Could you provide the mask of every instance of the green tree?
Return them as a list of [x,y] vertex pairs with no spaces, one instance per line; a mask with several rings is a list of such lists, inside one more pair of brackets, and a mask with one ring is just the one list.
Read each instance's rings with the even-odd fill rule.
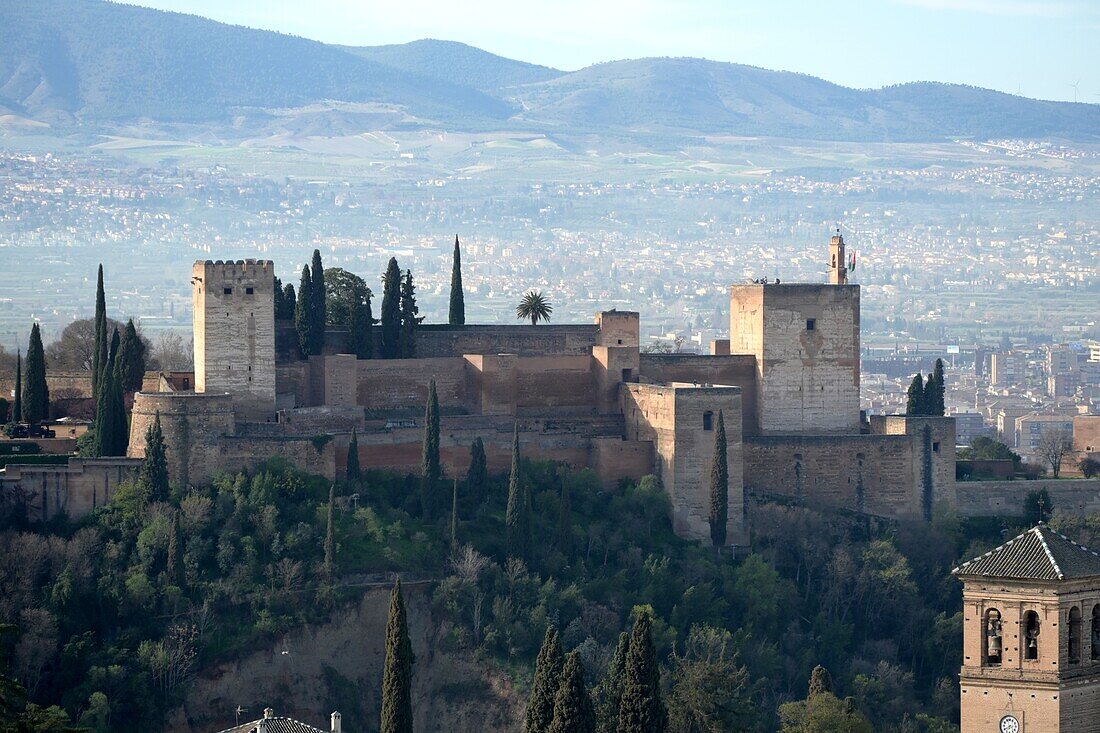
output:
[[313,293],[313,279],[308,265],[303,265],[300,283],[297,293],[297,302],[295,312],[295,327],[298,335],[301,354],[303,358],[318,354],[322,351],[318,348],[318,337],[316,331],[316,322],[313,311],[315,300]]
[[530,529],[529,510],[526,486],[521,476],[521,460],[519,447],[518,422],[514,429],[511,469],[509,479],[505,520],[506,526],[508,556],[527,561],[530,538]]
[[550,624],[546,630],[541,648],[536,661],[535,674],[526,710],[523,733],[546,733],[554,717],[555,695],[562,681],[562,672],[564,656],[560,638],[556,628]]
[[95,337],[92,364],[92,395],[98,400],[101,383],[108,356],[108,332],[105,300],[103,267],[101,263],[98,268],[94,321],[95,329]]
[[121,375],[121,387],[124,392],[135,392],[141,389],[146,366],[146,345],[137,332],[132,318],[127,321],[122,334],[119,350],[119,368]]
[[478,437],[472,442],[470,452],[470,462],[466,478],[466,486],[471,507],[479,507],[485,501],[488,488],[488,476],[486,455],[482,438]]
[[327,310],[326,306],[327,292],[325,281],[325,275],[319,250],[315,249],[313,253],[311,265],[311,309],[312,323],[316,340],[316,349],[313,353],[320,354],[323,348],[325,328],[327,323]]
[[458,481],[457,478],[453,480],[452,493],[451,522],[450,520],[450,545],[452,553],[457,553],[459,546],[459,502]]
[[660,673],[652,638],[652,621],[648,612],[643,611],[637,615],[632,631],[625,664],[623,688],[619,711],[617,733],[663,733],[667,727],[667,713],[661,697],[660,684]]
[[435,380],[430,380],[428,398],[425,406],[424,423],[424,430],[422,442],[422,465],[420,494],[422,514],[429,521],[433,519],[438,503],[437,498],[438,486],[442,473],[440,459],[440,427],[439,406]]
[[386,651],[383,674],[382,703],[380,733],[412,733],[413,727],[411,700],[412,668],[414,661],[399,579],[395,584],[392,592],[386,634]]
[[22,419],[29,423],[36,423],[47,419],[49,411],[49,392],[46,380],[46,368],[43,344],[41,338],[39,324],[33,323],[30,335],[27,359],[25,363],[25,372],[22,388]]
[[925,396],[924,395],[924,384],[922,375],[918,372],[914,377],[907,391],[907,401],[906,414],[912,416],[924,415]]
[[117,328],[112,335],[108,356],[101,382],[94,429],[95,433],[95,451],[97,456],[125,456],[128,440],[128,425],[122,391],[120,374],[117,364],[120,341],[120,336]]
[[15,386],[13,398],[14,399],[11,418],[12,422],[18,422],[22,420],[22,362],[21,351],[17,349],[17,357],[15,375]]
[[671,662],[671,682],[668,706],[671,730],[685,733],[709,733],[713,731],[741,731],[754,729],[758,714],[751,698],[751,690],[747,669],[738,664],[736,652],[733,647],[733,636],[729,631],[708,626],[692,626],[686,641],[683,655],[673,654]]
[[809,686],[809,691],[808,696],[812,697],[819,694],[832,692],[833,685],[831,676],[827,669],[820,665],[816,665],[812,671]]
[[391,257],[388,263],[386,272],[383,277],[383,293],[381,319],[381,343],[382,357],[388,359],[400,358],[401,352],[401,296],[402,282],[401,273],[396,258]]
[[452,325],[465,325],[464,298],[461,270],[460,240],[456,234],[454,245],[450,291],[448,323]]
[[275,276],[273,282],[273,313],[276,320],[280,319],[283,312],[285,312],[285,292],[280,278]]
[[362,479],[362,475],[359,458],[357,435],[356,429],[354,428],[349,442],[346,472],[346,479],[350,482],[358,484]]
[[522,298],[516,309],[516,315],[518,320],[530,320],[532,325],[536,325],[541,321],[549,322],[553,309],[548,300],[541,292],[532,290],[527,292]]
[[293,284],[288,282],[282,288],[281,308],[276,313],[276,318],[283,320],[294,320],[297,302],[297,296]]
[[716,547],[724,547],[727,541],[729,479],[727,459],[727,447],[723,411],[719,409],[710,480],[710,529],[712,544]]
[[373,319],[371,303],[373,293],[362,278],[341,268],[328,268],[324,274],[327,291],[326,306],[327,320],[329,324],[346,326],[348,330],[348,349],[359,358],[371,358],[373,349]]
[[148,500],[159,501],[167,501],[169,497],[169,477],[167,463],[166,447],[158,411],[155,415],[153,424],[147,429],[145,437],[145,455],[139,473],[138,482]]
[[324,544],[324,573],[327,578],[332,579],[335,574],[335,537],[334,518],[335,496],[335,484],[330,485],[327,508],[326,533]]
[[935,363],[933,372],[930,376],[931,388],[925,391],[926,414],[933,416],[945,416],[945,388],[944,365],[942,359],[937,359]]
[[618,726],[618,719],[624,681],[626,662],[630,640],[630,633],[622,632],[619,636],[617,645],[609,664],[606,674],[594,691],[598,733],[616,733]]
[[561,470],[561,488],[559,498],[559,511],[557,527],[557,549],[567,558],[571,558],[573,551],[573,533],[571,500],[568,483],[568,470],[564,466]]
[[593,704],[585,685],[583,664],[577,651],[572,651],[566,659],[562,673],[562,678],[554,699],[553,715],[548,733],[596,733],[596,720]]
[[180,512],[177,510],[173,512],[170,528],[167,553],[166,575],[169,583],[181,589],[185,587],[184,546],[180,523]]
[[839,700],[831,690],[831,680],[826,670],[818,665],[812,674],[809,693],[806,699],[781,705],[779,709],[781,728],[780,733],[873,733],[873,728],[869,720],[856,709],[853,699]]
[[401,319],[400,348],[401,358],[415,358],[417,353],[416,338],[417,327],[423,319],[418,316],[419,311],[416,301],[414,284],[411,270],[407,270],[401,286],[400,299],[400,315]]

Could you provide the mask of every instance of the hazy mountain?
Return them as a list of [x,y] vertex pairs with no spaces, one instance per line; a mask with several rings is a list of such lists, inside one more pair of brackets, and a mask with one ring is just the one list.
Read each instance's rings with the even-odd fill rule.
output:
[[164,121],[223,121],[233,117],[240,126],[268,125],[276,108],[307,108],[282,125],[289,133],[326,135],[398,125],[458,129],[493,127],[578,133],[670,135],[710,133],[858,140],[926,140],[959,136],[1100,138],[1100,105],[1043,102],[966,86],[920,83],[875,90],[851,90],[811,76],[688,58],[637,59],[600,64],[570,73],[504,58],[460,43],[432,40],[378,47],[341,47],[276,33],[223,24],[193,16],[89,0],[8,0],[0,3],[0,109],[46,121],[76,121],[94,126],[142,118]]
[[543,81],[562,76],[565,72],[543,66],[505,58],[459,42],[423,39],[404,44],[363,47],[347,47],[348,51],[391,67],[418,74],[452,84],[469,86],[486,92],[497,93],[507,87]]

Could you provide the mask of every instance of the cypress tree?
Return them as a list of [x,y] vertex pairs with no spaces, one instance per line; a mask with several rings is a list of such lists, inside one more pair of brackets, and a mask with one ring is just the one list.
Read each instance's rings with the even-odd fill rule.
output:
[[572,651],[566,659],[562,674],[562,679],[554,700],[553,718],[548,733],[596,733],[596,719],[592,701],[585,686],[584,675],[584,668],[578,651]]
[[478,507],[485,501],[488,484],[487,464],[483,440],[479,437],[472,442],[470,452],[471,457],[466,479],[467,491],[471,506]]
[[108,356],[108,338],[104,286],[103,267],[101,263],[98,268],[94,321],[95,329],[95,337],[92,370],[92,393],[94,398],[98,400],[102,378]]
[[381,341],[382,357],[388,359],[399,358],[401,353],[400,339],[401,335],[401,274],[396,258],[390,257],[386,272],[383,278],[383,294],[381,318]]
[[448,324],[453,325],[465,325],[464,299],[461,270],[461,260],[459,239],[456,234],[454,245],[450,293]]
[[450,534],[452,554],[458,551],[459,545],[459,505],[458,482],[457,478],[453,479],[452,501]]
[[568,471],[563,468],[561,475],[561,489],[559,503],[559,511],[557,533],[557,543],[558,549],[567,559],[572,556],[573,545],[571,509],[571,501],[567,479]]
[[97,456],[125,456],[128,436],[127,421],[121,387],[121,377],[117,364],[120,341],[120,337],[116,327],[112,336],[107,360],[102,374],[95,425],[95,451]]
[[907,401],[906,414],[910,416],[915,416],[922,415],[925,401],[923,380],[922,375],[918,372],[914,377],[907,391]]
[[832,692],[832,681],[830,673],[822,665],[816,665],[812,672],[809,685],[808,697],[814,697],[815,695]]
[[295,313],[295,326],[299,339],[302,358],[306,358],[317,353],[314,349],[316,340],[315,335],[315,323],[312,310],[314,301],[312,286],[312,278],[309,266],[305,264],[302,269],[300,284],[298,289]]
[[292,283],[286,283],[283,287],[282,306],[282,310],[276,317],[285,320],[293,320],[296,312],[297,300],[295,289]]
[[365,359],[371,358],[373,354],[373,319],[371,303],[372,293],[368,287],[364,292],[358,293],[355,304],[351,307],[348,318],[349,340],[350,349],[358,358]]
[[11,417],[11,422],[20,422],[22,419],[22,367],[21,350],[17,350],[17,361],[15,379],[14,402]]
[[624,679],[624,674],[630,639],[630,633],[622,632],[619,636],[617,645],[604,678],[595,689],[597,720],[597,730],[601,733],[616,733],[618,726],[619,707],[621,703]]
[[401,329],[399,338],[401,358],[416,358],[416,329],[422,319],[418,317],[419,310],[416,302],[414,285],[411,270],[407,270],[401,286],[400,297],[400,307]]
[[146,359],[146,348],[144,343],[138,335],[132,318],[127,321],[122,336],[119,349],[119,367],[121,374],[121,387],[124,392],[134,392],[140,390],[144,376]]
[[28,348],[28,356],[25,365],[25,376],[22,387],[22,416],[24,421],[28,423],[35,423],[40,422],[48,418],[49,406],[49,394],[46,378],[46,369],[43,345],[38,324],[34,323],[31,330]]
[[710,480],[710,532],[713,545],[720,548],[726,544],[727,538],[728,503],[728,480],[727,447],[723,411],[719,410]]
[[942,359],[936,359],[933,373],[929,378],[932,384],[932,388],[926,391],[927,414],[933,416],[944,416],[945,412],[945,394],[944,367]]
[[335,573],[335,544],[334,515],[335,493],[335,483],[330,488],[327,510],[327,514],[326,535],[324,545],[324,572],[327,578],[332,579]]
[[353,427],[352,435],[349,443],[346,473],[346,479],[350,482],[359,483],[362,477],[359,459],[357,433]]
[[424,423],[424,431],[422,444],[421,507],[423,516],[430,521],[434,518],[437,502],[438,484],[441,476],[440,453],[440,435],[439,408],[435,380],[430,380],[429,391],[425,408]]
[[412,667],[414,660],[408,633],[406,616],[399,579],[395,584],[392,592],[386,634],[386,652],[383,675],[382,703],[380,733],[411,733],[413,729],[411,698]]
[[520,474],[521,464],[517,423],[514,430],[511,469],[509,479],[506,512],[507,553],[509,557],[527,560],[529,539],[528,531],[529,525],[524,516],[527,510],[526,503],[526,493],[523,488]]
[[273,311],[275,319],[279,319],[284,310],[285,295],[281,279],[276,275],[273,280]]
[[651,620],[648,613],[644,611],[638,614],[633,627],[625,665],[622,697],[619,712],[617,733],[663,733],[667,727],[667,714],[660,695],[660,673],[651,636]]
[[542,645],[536,661],[535,674],[526,712],[523,733],[547,733],[554,716],[555,694],[561,684],[564,659],[563,650],[558,632],[553,625],[547,627]]
[[319,250],[315,249],[312,257],[311,278],[311,305],[310,309],[314,333],[314,354],[320,354],[323,350],[325,329],[327,321],[327,306],[326,302],[327,294],[323,267]]
[[180,524],[180,512],[177,510],[173,512],[169,536],[166,572],[169,584],[173,585],[182,589],[185,584],[185,571],[183,559],[183,541]]
[[169,497],[169,479],[167,463],[166,447],[158,411],[155,415],[154,423],[147,429],[145,437],[145,455],[140,469],[138,478],[139,484],[151,501],[167,501]]

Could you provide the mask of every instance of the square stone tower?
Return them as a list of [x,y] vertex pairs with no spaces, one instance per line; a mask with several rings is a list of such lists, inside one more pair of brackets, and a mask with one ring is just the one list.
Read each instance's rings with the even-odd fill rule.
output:
[[247,417],[261,418],[275,411],[274,265],[271,261],[250,259],[234,261],[199,261],[194,264],[192,277],[195,374],[195,391],[229,393],[233,399],[234,408]]
[[730,353],[755,355],[756,361],[757,432],[762,435],[805,434],[858,434],[860,429],[860,323],[859,286],[850,284],[791,284],[753,283],[730,288],[731,309]]
[[1100,556],[1040,524],[984,555],[961,565],[952,572],[964,583],[964,657],[961,672],[961,733],[1100,733]]

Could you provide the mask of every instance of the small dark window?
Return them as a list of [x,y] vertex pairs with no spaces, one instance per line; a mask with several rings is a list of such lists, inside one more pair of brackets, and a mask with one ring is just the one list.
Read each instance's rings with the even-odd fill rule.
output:
[[232,288],[230,287],[227,287],[223,288],[223,294],[226,295],[231,295],[232,293]]
[[183,381],[183,385],[185,389],[189,389],[190,387],[190,382],[189,378],[184,378]]
[[623,368],[622,371],[622,382],[628,383],[633,381],[632,368]]
[[254,293],[254,288],[252,287],[246,287],[246,294],[249,295],[253,295]]
[[940,442],[936,441],[937,442],[933,442],[933,451],[937,453],[940,451]]
[[816,319],[807,319],[806,324],[806,331],[812,331],[816,330]]
[[618,345],[622,345],[623,342],[622,339],[617,339],[617,343]]
[[705,431],[709,431],[713,430],[713,412],[708,411],[703,414],[703,428]]

